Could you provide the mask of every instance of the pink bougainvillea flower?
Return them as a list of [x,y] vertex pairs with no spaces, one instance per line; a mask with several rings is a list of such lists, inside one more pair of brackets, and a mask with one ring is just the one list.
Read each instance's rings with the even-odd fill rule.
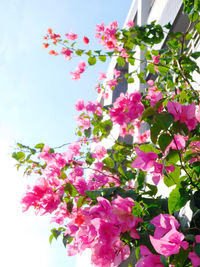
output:
[[86,44],[90,43],[89,42],[89,38],[85,36],[83,38],[83,42]]
[[136,168],[140,169],[144,171],[147,171],[153,167],[155,162],[155,159],[159,157],[158,156],[156,153],[152,152],[150,152],[146,153],[142,151],[137,147],[136,146],[135,150],[137,154],[137,158],[132,162],[131,166],[132,168]]
[[200,121],[200,106],[199,104],[197,115],[196,113],[196,118],[199,123]]
[[48,48],[49,44],[47,43],[43,43],[43,47],[42,45],[43,49],[44,49]]
[[99,72],[99,75],[98,80],[106,79],[107,77],[105,73],[106,72]]
[[120,71],[116,69],[114,69],[114,76],[117,80],[118,77],[120,77],[121,71]]
[[152,80],[148,80],[147,83],[149,86],[153,86],[154,85],[154,81]]
[[78,64],[78,65],[75,72],[70,72],[71,76],[72,79],[75,80],[79,80],[80,78],[80,74],[81,74],[85,71],[86,65],[86,63],[82,61]]
[[160,55],[157,56],[153,55],[152,57],[154,64],[156,64],[160,63],[160,59],[159,61]]
[[113,122],[120,125],[120,134],[130,134],[130,132],[126,130],[129,125],[134,123],[135,119],[136,119],[141,116],[142,113],[144,109],[144,107],[140,100],[141,100],[141,95],[139,92],[135,92],[131,94],[126,93],[125,96],[122,92],[120,95],[116,100],[113,105],[113,107],[109,109],[110,111],[110,115],[112,122]]
[[77,123],[78,127],[79,127],[83,130],[90,128],[91,123],[89,118],[88,117],[80,116],[76,116],[75,114],[75,119]]
[[73,33],[71,29],[70,32],[67,34],[65,34],[66,39],[71,40],[76,40],[78,37],[78,35]]
[[50,50],[49,53],[51,55],[57,56],[58,54],[58,53],[54,51],[56,50]]
[[189,130],[191,130],[195,129],[197,122],[196,118],[195,117],[195,105],[196,104],[192,103],[188,105],[181,105],[180,103],[176,102],[171,102],[169,101],[167,105],[168,112],[171,113],[174,117],[174,121],[179,121],[182,123],[186,123],[187,126]]
[[107,151],[108,150],[104,149],[106,148],[100,145],[99,145],[95,147],[95,153],[92,154],[93,158],[97,158],[95,159],[100,160],[106,155]]
[[168,152],[171,147],[172,149],[177,150],[184,149],[186,144],[185,140],[189,139],[188,138],[178,134],[176,135],[175,133],[174,138],[175,140],[172,141],[166,149],[165,152],[166,153]]
[[[200,257],[193,251],[191,251],[190,253],[189,251],[188,258],[190,258],[190,259],[192,263],[193,267],[197,267],[200,266]],[[196,243],[200,243],[200,235],[196,235],[195,238]],[[194,246],[196,244],[193,244],[193,248]]]
[[126,24],[126,25],[128,28],[132,28],[134,26],[134,22],[131,20],[129,20]]
[[36,213],[40,213],[42,215],[46,213],[51,213],[59,207],[57,206],[61,203],[59,194],[54,192],[52,187],[49,184],[44,178],[38,178],[36,184],[33,188],[29,187],[28,188],[28,192],[26,192],[21,201],[21,202],[23,206],[23,211],[27,211],[32,205],[35,209]]
[[76,104],[75,105],[75,109],[78,111],[83,111],[85,108],[84,100],[80,99],[78,99]]
[[64,59],[71,60],[71,54],[74,52],[72,51],[71,50],[67,48],[66,50],[66,48],[62,48],[61,54],[66,58]]
[[48,28],[47,31],[49,34],[52,34],[53,32],[51,28]]
[[136,267],[152,267],[156,266],[159,267],[163,267],[165,266],[161,263],[160,256],[161,255],[156,255],[152,254],[146,246],[142,245],[140,247],[140,253],[142,257],[138,262],[137,261]]
[[[155,87],[150,87],[148,90],[148,96],[147,94],[146,99],[150,99],[150,104],[152,107],[155,106],[155,105],[159,100],[163,98],[163,96],[161,92],[159,91],[155,91],[155,89],[154,91]],[[163,108],[162,104],[159,108],[159,112],[161,112]]]
[[177,231],[178,226],[179,228],[179,224],[177,221],[173,216],[166,214],[160,214],[151,221],[151,223],[155,225],[156,229],[154,233],[154,236],[150,236],[150,240],[156,252],[167,257],[168,257],[174,254],[178,254],[181,247],[184,249],[187,249],[189,245],[187,241],[183,241],[184,237],[185,238],[183,234]]
[[109,87],[110,89],[114,88],[117,84],[117,82],[118,84],[117,79],[110,79],[112,80],[108,80],[106,83]]

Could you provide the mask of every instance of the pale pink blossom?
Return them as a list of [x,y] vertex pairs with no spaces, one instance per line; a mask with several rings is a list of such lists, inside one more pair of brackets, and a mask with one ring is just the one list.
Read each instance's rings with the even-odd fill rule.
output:
[[99,72],[99,75],[98,80],[106,79],[107,77],[105,73],[106,72]]
[[99,145],[97,146],[96,146],[94,150],[95,150],[95,153],[93,153],[93,157],[97,159],[98,160],[102,160],[100,159],[104,158],[107,153],[107,150],[105,149],[106,148],[100,145]]
[[71,40],[76,40],[78,37],[78,35],[73,33],[71,29],[70,32],[67,34],[65,34],[66,39]]
[[134,22],[131,20],[129,20],[126,24],[126,25],[128,28],[132,28],[134,26]]

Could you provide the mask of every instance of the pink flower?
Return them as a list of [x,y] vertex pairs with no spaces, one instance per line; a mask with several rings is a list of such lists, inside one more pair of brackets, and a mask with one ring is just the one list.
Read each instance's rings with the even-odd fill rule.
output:
[[173,216],[166,214],[160,214],[151,221],[156,227],[155,231],[154,236],[150,236],[150,240],[156,252],[167,257],[168,257],[174,254],[178,254],[181,247],[184,249],[187,249],[189,245],[187,241],[183,241],[184,237],[184,235],[176,230],[179,226],[179,224],[177,221]]
[[196,118],[199,123],[200,121],[200,106],[199,104],[199,109],[196,115]]
[[136,265],[136,267],[152,267],[156,266],[159,267],[163,267],[165,266],[161,263],[160,256],[161,255],[155,255],[150,252],[146,246],[141,245],[140,248],[140,253],[142,257],[138,262]]
[[111,79],[113,80],[108,80],[106,83],[110,88],[111,89],[117,85],[117,79]]
[[72,51],[71,50],[67,48],[68,49],[64,48],[63,48],[61,52],[62,56],[63,54],[64,56],[67,60],[71,60],[71,54],[74,52]]
[[[193,267],[198,267],[200,264],[200,257],[196,255],[197,254],[193,251],[191,252],[189,252],[188,257],[188,259],[189,257],[192,263]],[[195,237],[196,241],[196,243],[200,243],[200,235],[196,235]],[[193,245],[194,247],[194,244]]]
[[70,72],[71,76],[73,80],[79,80],[80,78],[80,74],[81,74],[85,71],[86,65],[86,63],[82,61],[81,61],[77,67],[75,72],[73,73],[74,72]]
[[134,121],[134,120],[141,116],[142,112],[143,112],[144,108],[143,104],[140,102],[141,98],[141,94],[139,92],[135,92],[131,94],[126,93],[125,96],[122,92],[120,95],[116,100],[113,105],[113,107],[109,109],[110,111],[110,115],[112,122],[116,123],[120,125],[120,131],[124,131],[124,129],[126,133],[126,128],[135,122]]
[[71,40],[76,40],[78,37],[78,35],[73,33],[72,30],[67,34],[65,34],[66,38],[66,39]]
[[129,20],[126,24],[126,25],[128,28],[132,28],[134,26],[134,22],[131,20]]
[[86,44],[90,43],[89,42],[89,38],[88,38],[85,36],[84,35],[83,42]]
[[148,80],[147,83],[149,86],[153,86],[154,85],[154,81],[152,80]]
[[37,183],[32,189],[29,186],[28,189],[29,191],[25,194],[21,201],[21,202],[23,206],[23,211],[27,211],[31,205],[35,208],[36,212],[41,214],[42,215],[46,213],[51,213],[59,207],[57,206],[61,203],[60,201],[60,197],[58,193],[54,193],[53,188],[51,188],[47,181],[43,178],[38,178]]
[[76,104],[75,105],[75,109],[78,111],[83,111],[85,109],[84,100],[80,99],[78,99]]
[[118,77],[120,77],[121,71],[120,71],[116,69],[114,69],[114,76],[117,80]]
[[160,59],[159,61],[160,55],[157,56],[153,55],[152,57],[154,64],[156,64],[160,63]]
[[75,115],[75,119],[78,125],[78,127],[82,128],[82,130],[84,130],[90,128],[90,123],[91,125],[90,120],[88,117],[80,116],[80,117]]
[[99,145],[95,147],[95,153],[93,153],[93,157],[97,159],[97,160],[101,160],[106,155],[107,151],[108,150],[104,149],[106,148],[100,145]]
[[187,124],[189,130],[191,130],[195,129],[197,122],[196,118],[195,117],[195,104],[193,103],[189,105],[181,105],[180,103],[176,102],[171,102],[169,101],[167,105],[168,111],[170,113],[174,116],[174,121],[180,121],[180,123],[186,123],[186,126]]
[[146,153],[142,151],[137,147],[136,146],[135,150],[138,156],[132,163],[131,166],[132,168],[136,168],[140,169],[144,171],[147,171],[153,167],[155,163],[155,159],[159,157],[158,156],[156,153],[152,152],[150,152]]
[[172,149],[177,150],[184,149],[186,144],[185,140],[189,139],[187,138],[189,137],[185,137],[181,135],[176,135],[175,133],[174,137],[175,141],[173,140],[166,149],[165,152],[165,153],[168,152],[171,147]]
[[75,156],[80,155],[80,151],[81,147],[79,143],[75,142],[71,142],[73,143],[69,144],[68,148],[72,150]]
[[106,79],[107,77],[105,73],[106,72],[99,72],[99,76],[98,80]]

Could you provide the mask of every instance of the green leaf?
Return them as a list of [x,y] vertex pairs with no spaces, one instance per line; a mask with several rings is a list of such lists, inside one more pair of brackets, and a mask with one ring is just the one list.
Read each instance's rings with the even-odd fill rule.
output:
[[[200,1],[198,0],[194,0],[194,9],[198,11],[200,11]],[[195,16],[196,19],[192,21],[195,21],[198,17],[198,12],[193,13],[197,16]]]
[[165,150],[169,144],[170,144],[173,139],[169,134],[164,134],[166,133],[162,134],[159,136],[158,143],[162,151],[165,152]]
[[150,129],[150,133],[151,139],[154,144],[156,144],[158,136],[161,130],[160,126],[159,128],[158,126],[155,122],[152,127]]
[[108,157],[103,160],[104,164],[110,168],[114,168],[115,164],[113,160],[109,157]]
[[[79,198],[77,202],[77,207],[78,209],[84,205],[85,203],[85,201],[87,197],[86,196],[83,196],[79,197]],[[86,203],[87,203],[87,202],[86,201]]]
[[170,148],[170,150],[166,158],[167,162],[170,164],[175,164],[178,160],[179,162],[180,157],[179,159],[179,155],[177,151],[178,150],[174,150]]
[[66,183],[64,187],[64,191],[67,195],[69,192],[70,196],[74,197],[77,196],[78,192],[74,186],[75,185],[70,184],[72,183],[67,183],[67,185]]
[[117,60],[118,65],[122,67],[126,66],[125,65],[125,59],[122,57],[118,57]]
[[37,148],[41,150],[42,150],[45,144],[44,143],[40,143],[36,145],[35,144],[35,148]]
[[155,74],[155,68],[154,64],[150,63],[152,64],[150,64],[146,67],[147,69],[147,71],[148,69],[150,73]]
[[24,159],[25,157],[25,153],[21,152],[16,152],[18,153],[14,152],[12,155],[12,157],[18,161],[20,161]]
[[155,152],[153,153],[159,154],[160,152],[160,150],[155,148],[153,144],[142,144],[144,145],[140,145],[139,148],[141,150],[146,153],[151,152]]
[[127,82],[130,83],[134,83],[134,78],[131,77],[127,79]]
[[106,56],[104,55],[99,55],[98,59],[99,57],[99,61],[100,60],[103,62],[107,61],[106,60]]
[[81,56],[84,52],[84,50],[78,49],[78,51],[77,49],[75,53],[79,56]]
[[73,203],[74,202],[71,201],[67,202],[67,210],[69,213],[70,215],[73,209]]
[[128,62],[132,65],[136,64],[135,63],[135,58],[133,58],[129,57],[128,60]]
[[115,192],[115,194],[119,195],[123,198],[125,198],[129,197],[135,200],[136,200],[137,196],[136,192],[135,191],[131,189],[132,190],[125,190],[121,188],[118,187]]
[[147,60],[152,60],[152,58],[151,54],[149,50],[146,50],[145,52],[145,56]]
[[156,113],[154,118],[155,120],[155,121],[159,127],[167,131],[169,127],[170,127],[173,122],[174,118],[173,120],[173,115],[165,112],[161,113]]
[[89,65],[95,65],[96,63],[96,57],[89,57],[88,60]]
[[158,191],[157,186],[150,184],[146,183],[147,187],[151,190],[147,192],[149,193],[148,194],[151,196],[155,196],[156,195]]
[[84,132],[85,136],[88,138],[90,138],[91,134],[91,128],[87,128],[89,129],[85,129]]
[[109,197],[116,191],[117,187],[112,187],[110,188],[106,188],[95,190],[86,190],[85,193],[87,196],[93,200],[94,200],[98,199],[96,198],[100,196],[106,197]]
[[168,175],[165,169],[163,171],[165,175],[164,176],[164,182],[168,187],[172,186],[176,184],[180,184],[180,167],[176,166],[175,165],[175,169],[172,173],[171,171]]
[[200,34],[200,22],[198,22],[195,26],[196,29],[199,34]]
[[191,58],[192,56],[195,60],[196,59],[200,57],[200,52],[195,52],[191,54]]
[[165,75],[169,72],[169,68],[164,66],[156,66],[158,67],[158,71],[163,75]]
[[102,50],[95,50],[94,52],[98,54],[99,56],[101,52],[101,51]]
[[178,211],[186,204],[189,199],[189,195],[187,191],[185,191],[185,189],[177,187],[174,189],[173,189],[169,196],[168,203],[169,213],[172,214],[176,211]]
[[143,209],[140,204],[136,201],[135,200],[135,205],[136,206],[132,207],[132,214],[136,217],[142,217],[143,213]]
[[155,114],[155,110],[151,107],[148,107],[150,108],[145,109],[142,114],[141,119],[141,120],[145,120],[144,119],[149,117]]

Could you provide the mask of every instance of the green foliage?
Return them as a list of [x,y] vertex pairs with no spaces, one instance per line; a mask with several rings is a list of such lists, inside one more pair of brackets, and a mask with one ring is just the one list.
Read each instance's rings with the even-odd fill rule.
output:
[[176,187],[177,188],[173,189],[169,196],[168,205],[170,215],[171,214],[172,214],[176,211],[180,210],[187,202],[189,199],[189,194],[186,190],[182,188]]
[[96,63],[96,57],[91,57],[91,55],[88,59],[89,66],[90,65],[95,65]]

